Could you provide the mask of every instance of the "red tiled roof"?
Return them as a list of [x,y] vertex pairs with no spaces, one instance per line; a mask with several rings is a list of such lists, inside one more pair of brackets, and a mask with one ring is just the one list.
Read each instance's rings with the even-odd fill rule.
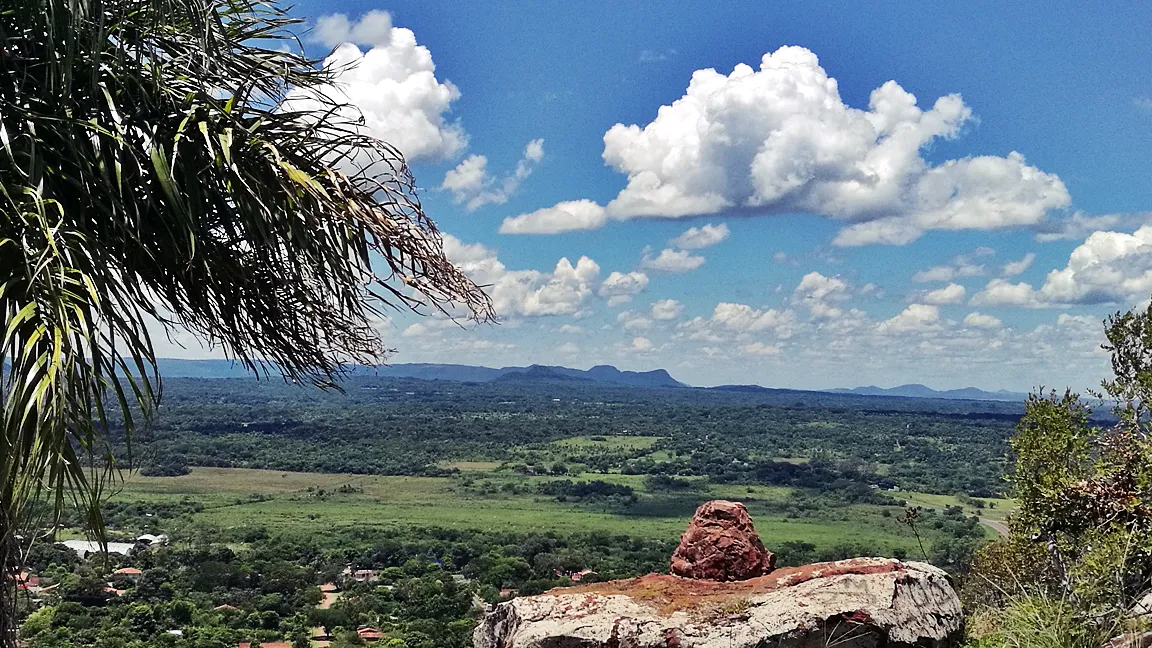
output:
[[380,640],[383,636],[381,631],[377,629],[368,627],[362,627],[356,631],[361,639],[370,640]]
[[120,575],[141,575],[142,571],[136,568],[130,567],[124,567],[114,571],[113,574]]

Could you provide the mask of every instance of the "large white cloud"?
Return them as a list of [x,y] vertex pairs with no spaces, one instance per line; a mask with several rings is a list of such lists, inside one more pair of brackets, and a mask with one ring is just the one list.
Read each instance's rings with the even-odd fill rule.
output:
[[[317,94],[355,107],[364,118],[363,131],[396,147],[410,160],[439,160],[453,158],[466,147],[468,139],[463,127],[447,118],[452,104],[462,95],[457,87],[447,80],[438,80],[430,51],[417,43],[414,33],[409,29],[392,26],[390,17],[386,12],[372,11],[353,24],[342,13],[320,18],[313,38],[325,44],[337,46],[324,61],[324,66],[334,70],[334,84],[307,91],[295,89],[288,93],[285,108],[291,110],[327,110],[326,106],[317,99]],[[348,109],[345,116],[355,118],[356,110]],[[356,44],[372,46],[365,53]]]
[[457,167],[446,172],[441,188],[448,191],[452,194],[454,202],[464,205],[468,212],[490,204],[504,204],[517,192],[522,181],[532,173],[536,164],[543,159],[543,139],[537,139],[529,142],[515,169],[500,179],[495,178],[488,172],[486,155],[472,155],[461,161]]
[[828,76],[813,53],[801,47],[784,47],[763,57],[758,70],[740,63],[728,76],[711,69],[696,70],[684,96],[659,110],[657,117],[645,126],[617,124],[604,135],[606,164],[629,177],[627,185],[605,208],[606,217],[617,219],[690,217],[727,211],[757,214],[808,212],[852,223],[835,238],[838,245],[910,242],[927,230],[989,229],[1038,224],[1050,210],[1070,204],[1069,194],[1059,178],[1028,165],[1020,154],[963,158],[932,165],[921,156],[921,150],[936,140],[955,138],[973,115],[958,95],[943,96],[927,111],[917,106],[916,98],[891,80],[872,92],[867,111],[849,107],[840,98],[836,81]]
[[477,283],[485,286],[498,315],[502,317],[564,315],[577,315],[587,300],[592,296],[599,278],[600,268],[592,259],[583,256],[574,265],[566,258],[560,259],[551,273],[544,273],[534,270],[508,270],[493,251],[479,243],[465,244],[450,235],[444,235],[444,247],[448,258]]
[[1073,250],[1065,268],[1051,271],[1038,289],[1027,283],[1014,284],[1001,279],[993,280],[979,293],[973,297],[972,304],[979,305],[1022,306],[1035,308],[1077,304],[1119,303],[1124,304],[1146,300],[1152,291],[1152,225],[1146,225],[1129,234],[1123,232],[1105,231],[1094,232],[1080,245]]

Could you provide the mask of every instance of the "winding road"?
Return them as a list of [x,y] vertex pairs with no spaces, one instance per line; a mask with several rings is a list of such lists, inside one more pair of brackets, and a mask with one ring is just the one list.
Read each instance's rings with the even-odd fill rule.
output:
[[1008,537],[1009,531],[1007,525],[1002,522],[981,517],[979,521],[995,531],[1002,537]]

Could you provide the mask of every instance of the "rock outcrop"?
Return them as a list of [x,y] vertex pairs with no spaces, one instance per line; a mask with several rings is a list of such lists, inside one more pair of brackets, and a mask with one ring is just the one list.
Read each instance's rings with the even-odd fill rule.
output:
[[776,557],[765,548],[754,528],[751,518],[743,504],[722,500],[714,500],[701,505],[696,512],[671,559],[670,571],[674,575],[687,578],[720,581],[736,581],[759,577],[773,570]]
[[763,576],[735,582],[720,582],[654,574],[635,579],[554,590],[543,595],[519,598],[495,606],[474,633],[475,648],[752,648],[768,646],[775,648],[947,648],[958,644],[964,622],[959,601],[945,572],[926,564],[879,558],[861,558],[778,570]]

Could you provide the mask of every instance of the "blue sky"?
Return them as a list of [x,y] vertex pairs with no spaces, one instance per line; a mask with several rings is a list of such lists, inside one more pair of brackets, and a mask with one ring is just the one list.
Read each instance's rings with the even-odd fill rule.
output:
[[399,317],[381,327],[399,362],[461,362],[494,366],[539,363],[584,367],[605,362],[629,369],[663,368],[691,384],[749,383],[804,388],[922,382],[934,387],[1093,386],[1106,374],[1099,321],[1110,312],[1147,303],[1152,281],[1152,209],[1152,82],[1144,71],[1152,57],[1152,4],[1050,3],[1044,11],[1012,3],[508,3],[352,2],[301,1],[293,11],[316,27],[304,39],[310,54],[358,64],[337,92],[363,110],[373,133],[398,145],[412,163],[427,211],[446,233],[453,260],[492,290],[503,324],[461,328],[442,320]]

